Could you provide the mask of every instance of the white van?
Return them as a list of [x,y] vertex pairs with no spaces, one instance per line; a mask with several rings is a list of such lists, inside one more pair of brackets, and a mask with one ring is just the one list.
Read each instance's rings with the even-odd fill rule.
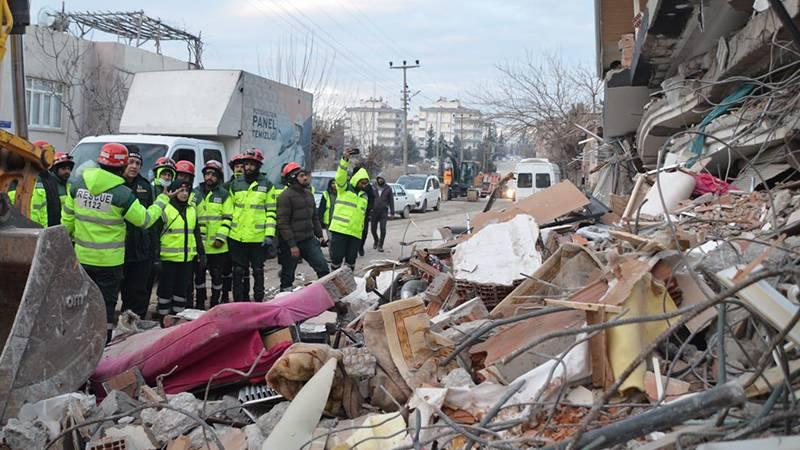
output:
[[560,170],[558,166],[546,159],[538,158],[527,158],[519,161],[516,165],[514,171],[515,180],[513,183],[514,192],[513,197],[516,201],[527,197],[537,192],[560,182]]
[[75,167],[79,168],[88,161],[95,161],[102,146],[107,143],[112,142],[123,144],[130,150],[136,150],[143,156],[141,175],[148,179],[152,179],[153,175],[151,171],[158,157],[167,156],[176,161],[186,160],[193,163],[195,167],[195,175],[194,184],[198,186],[203,180],[202,169],[205,163],[211,160],[216,160],[223,164],[224,180],[230,179],[231,173],[228,163],[230,155],[226,155],[226,149],[222,143],[215,141],[183,137],[134,134],[122,134],[118,135],[106,135],[85,137],[76,145],[70,153],[75,161]]

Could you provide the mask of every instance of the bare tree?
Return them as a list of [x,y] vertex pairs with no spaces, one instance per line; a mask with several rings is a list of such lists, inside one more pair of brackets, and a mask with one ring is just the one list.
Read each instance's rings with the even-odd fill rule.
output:
[[565,166],[579,155],[579,142],[585,134],[575,124],[591,129],[598,125],[598,114],[603,83],[586,66],[568,66],[560,55],[551,53],[538,57],[529,53],[521,63],[505,63],[497,66],[500,76],[496,85],[472,96],[488,111],[489,117],[498,120],[509,133],[529,142],[534,142],[537,156],[546,157]]
[[43,76],[60,88],[59,92],[52,92],[60,94],[62,105],[77,138],[92,134],[113,133],[117,131],[132,77],[132,74],[124,72],[115,67],[100,66],[92,55],[94,43],[83,39],[70,33],[42,27],[32,27],[33,43],[40,51],[34,53],[43,55],[44,60],[39,62],[47,70]]
[[333,73],[336,55],[320,51],[315,44],[313,35],[307,35],[300,40],[291,35],[286,41],[276,43],[267,59],[266,67],[262,66],[261,57],[258,58],[258,70],[260,75],[312,93],[314,97],[314,117],[312,128],[311,155],[309,163],[313,164],[327,159],[333,148],[332,143],[345,118],[345,106],[350,99],[337,88]]

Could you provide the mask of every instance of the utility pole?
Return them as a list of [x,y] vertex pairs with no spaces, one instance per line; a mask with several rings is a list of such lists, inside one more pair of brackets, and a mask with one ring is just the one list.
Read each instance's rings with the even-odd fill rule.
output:
[[403,60],[401,66],[394,66],[392,61],[389,62],[390,69],[403,69],[403,88],[402,92],[403,96],[402,98],[403,106],[403,134],[402,138],[403,154],[403,173],[407,175],[408,165],[408,139],[407,118],[409,102],[409,91],[407,83],[407,75],[406,73],[408,69],[419,68],[419,60],[415,60],[415,64],[409,65],[406,60]]

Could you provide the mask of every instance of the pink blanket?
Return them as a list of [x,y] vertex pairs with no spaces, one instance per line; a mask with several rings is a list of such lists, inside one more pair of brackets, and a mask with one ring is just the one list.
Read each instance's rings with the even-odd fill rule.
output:
[[[196,320],[165,329],[157,329],[139,333],[106,348],[98,365],[90,379],[99,398],[105,395],[101,383],[135,366],[139,368],[148,385],[155,386],[156,376],[174,371],[164,379],[163,383],[167,393],[183,392],[206,384],[210,378],[222,369],[231,368],[246,372],[254,363],[259,353],[264,347],[259,330],[274,327],[284,327],[320,314],[334,305],[334,301],[321,284],[313,284],[296,292],[265,303],[233,303],[218,305]],[[261,357],[253,374],[264,374],[291,343],[287,342],[273,347]],[[214,385],[230,382],[241,377],[230,372],[214,377]]]

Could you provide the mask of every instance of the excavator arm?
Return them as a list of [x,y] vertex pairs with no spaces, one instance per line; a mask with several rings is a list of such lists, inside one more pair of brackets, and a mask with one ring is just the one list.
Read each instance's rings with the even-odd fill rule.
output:
[[12,182],[17,181],[14,206],[21,216],[29,219],[28,215],[33,191],[38,174],[52,164],[54,156],[54,150],[52,146],[36,146],[25,140],[13,134],[0,129],[0,229],[5,225],[21,226],[21,221],[11,219],[17,215],[12,212],[12,207],[8,194]]

